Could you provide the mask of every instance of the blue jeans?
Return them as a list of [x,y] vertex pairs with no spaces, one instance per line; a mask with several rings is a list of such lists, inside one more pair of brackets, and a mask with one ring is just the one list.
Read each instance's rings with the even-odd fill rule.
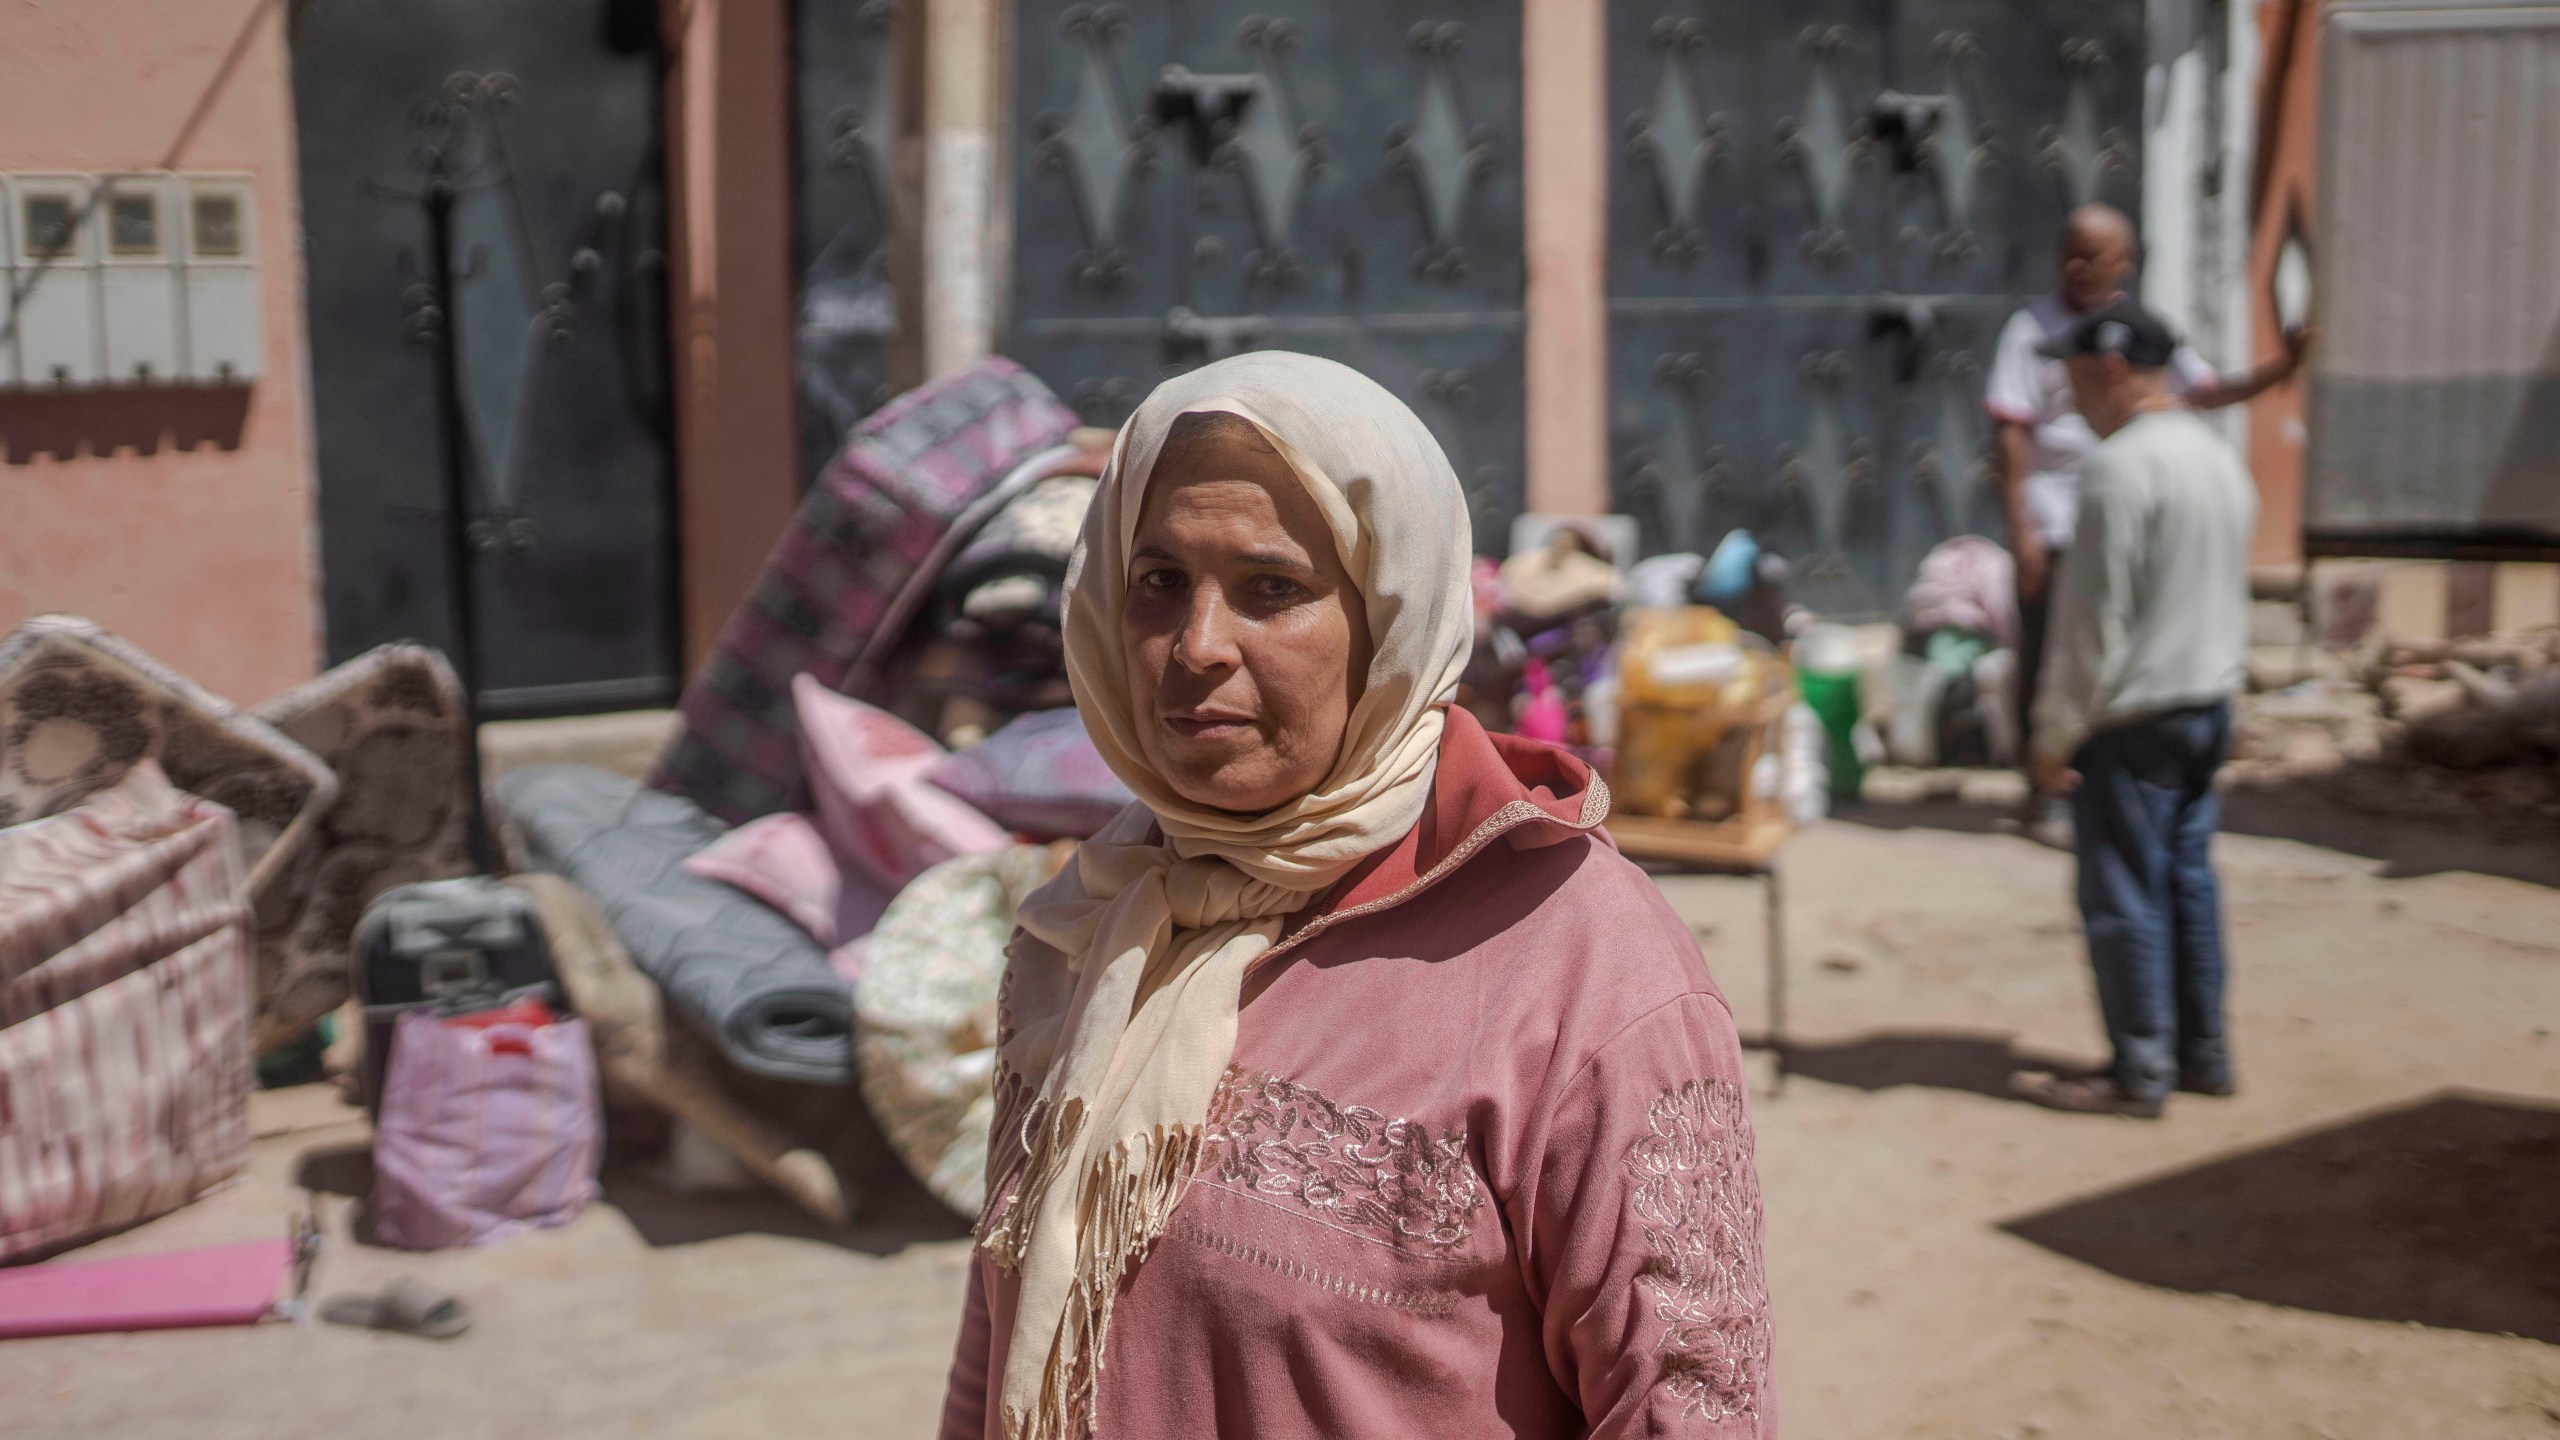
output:
[[2209,1086],[2230,1080],[2230,1061],[2223,1012],[2225,961],[2216,879],[2209,854],[2220,806],[2211,781],[2230,748],[2231,708],[2225,702],[2145,716],[2094,732],[2074,758],[2082,781],[2074,796],[2079,896],[2103,1021],[2114,1049],[2113,1076],[2128,1096],[2163,1098],[2182,1077]]

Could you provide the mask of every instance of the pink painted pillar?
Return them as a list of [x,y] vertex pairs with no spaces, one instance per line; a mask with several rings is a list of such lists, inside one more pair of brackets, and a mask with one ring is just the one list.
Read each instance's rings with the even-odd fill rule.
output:
[[797,507],[800,487],[793,349],[795,267],[791,250],[790,12],[786,0],[695,0],[664,8],[670,52],[667,117],[678,428],[678,498],[684,649],[687,673],[706,659],[731,613],[753,584]]
[[1525,242],[1526,246],[1527,508],[1533,512],[1597,514],[1609,510],[1606,409],[1607,385],[1606,243],[1608,155],[1605,68],[1606,7],[1595,0],[1525,0],[1523,17]]

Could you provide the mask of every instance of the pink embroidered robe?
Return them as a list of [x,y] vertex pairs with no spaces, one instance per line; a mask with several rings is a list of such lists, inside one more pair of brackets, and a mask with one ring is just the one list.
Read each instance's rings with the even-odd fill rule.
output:
[[[1493,735],[1451,709],[1433,799],[1412,834],[1345,880],[1247,978],[1235,1062],[1214,1106],[1200,1170],[1161,1241],[1123,1283],[1099,1381],[1097,1435],[1105,1440],[1773,1436],[1770,1318],[1748,1108],[1734,1024],[1692,937],[1650,880],[1605,840],[1606,788],[1579,762],[1553,748]],[[1011,1327],[1015,1281],[977,1255],[943,1423],[943,1440],[1002,1440],[996,1395]]]

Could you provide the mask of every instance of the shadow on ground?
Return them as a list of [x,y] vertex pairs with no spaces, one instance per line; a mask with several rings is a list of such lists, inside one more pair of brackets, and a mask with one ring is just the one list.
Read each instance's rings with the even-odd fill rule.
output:
[[[1887,1031],[1826,1044],[1791,1041],[1785,1046],[1784,1067],[1787,1076],[1813,1079],[1872,1092],[1908,1085],[1968,1092],[2003,1099],[2020,1099],[2012,1089],[2012,1076],[2029,1071],[2068,1074],[2084,1074],[2084,1065],[2015,1047],[2009,1037],[1983,1032]],[[1767,1048],[1764,1038],[1751,1048]]]
[[2336,777],[2288,784],[2228,788],[2225,793],[2223,827],[2228,832],[2292,840],[2382,861],[2384,878],[2408,878],[2450,871],[2469,871],[2560,888],[2560,833],[2546,821],[2513,820],[2485,803],[2476,822],[2394,812],[2392,807],[2395,767],[2363,763]]
[[[2331,776],[2285,783],[2232,786],[2225,788],[2222,829],[2228,833],[2290,840],[2380,861],[2382,878],[2412,878],[2451,870],[2487,874],[2560,888],[2560,831],[2546,821],[2514,817],[2485,802],[2476,822],[2445,813],[2444,779],[2423,789],[2400,767],[2370,762]],[[2009,807],[1968,801],[1952,794],[1927,794],[1904,800],[1868,800],[1837,807],[1834,819],[1881,830],[1929,829],[1974,834],[2015,833],[2014,812]]]
[[[647,1165],[621,1160],[607,1165],[602,1178],[602,1203],[619,1211],[651,1247],[689,1245],[736,1235],[758,1234],[808,1240],[875,1256],[891,1255],[915,1244],[961,1239],[969,1234],[969,1224],[938,1201],[896,1163],[863,1173],[854,1224],[830,1227],[773,1192],[757,1189],[711,1194],[683,1192],[660,1185]],[[318,1146],[301,1155],[295,1181],[301,1188],[356,1199],[351,1231],[359,1244],[378,1245],[373,1225],[374,1168],[370,1144]]]
[[2560,1344],[2560,1109],[2508,1097],[2447,1093],[2403,1109],[2356,1118],[2317,1132],[2005,1223],[2002,1229],[2063,1255],[2139,1283],[2361,1318],[2520,1336]]
[[914,1244],[962,1239],[971,1232],[968,1223],[939,1202],[900,1167],[865,1175],[853,1225],[829,1226],[778,1195],[763,1190],[713,1195],[682,1193],[658,1185],[648,1170],[631,1166],[609,1167],[604,1177],[604,1202],[619,1210],[647,1243],[654,1247],[693,1244],[739,1234],[762,1234],[809,1240],[875,1256],[895,1254]]
[[1927,829],[1977,834],[2018,833],[2016,808],[1969,801],[1953,795],[1933,795],[1905,800],[1844,802],[1836,804],[1830,815],[1833,819],[1874,829],[1893,831]]

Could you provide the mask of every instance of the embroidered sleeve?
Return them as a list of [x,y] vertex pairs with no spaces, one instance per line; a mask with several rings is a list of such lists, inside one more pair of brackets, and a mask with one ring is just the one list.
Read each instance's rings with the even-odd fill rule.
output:
[[1530,1215],[1526,1215],[1528,1280],[1541,1299],[1549,1361],[1561,1384],[1579,1400],[1594,1437],[1773,1437],[1771,1313],[1762,1255],[1762,1213],[1747,1095],[1730,1016],[1715,996],[1691,995],[1666,1005],[1614,1037],[1565,1087],[1544,1130]]
[[1770,1357],[1769,1303],[1762,1259],[1762,1211],[1744,1090],[1732,1080],[1690,1080],[1664,1091],[1648,1108],[1647,1129],[1628,1146],[1628,1207],[1642,1229],[1647,1258],[1635,1282],[1660,1327],[1652,1346],[1660,1361],[1658,1386],[1680,1402],[1681,1414],[1710,1422],[1755,1418]]

